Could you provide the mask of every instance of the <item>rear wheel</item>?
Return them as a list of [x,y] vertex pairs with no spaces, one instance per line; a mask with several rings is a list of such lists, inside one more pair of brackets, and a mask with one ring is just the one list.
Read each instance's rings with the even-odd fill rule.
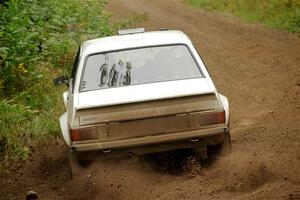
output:
[[198,161],[199,160],[206,160],[208,158],[207,151],[207,147],[203,145],[199,145],[199,146],[194,148],[193,150]]

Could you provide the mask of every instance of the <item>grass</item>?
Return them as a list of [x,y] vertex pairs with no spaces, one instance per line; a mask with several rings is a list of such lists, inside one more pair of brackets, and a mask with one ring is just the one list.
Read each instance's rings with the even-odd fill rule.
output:
[[242,18],[249,22],[255,23],[259,22],[271,27],[288,31],[294,33],[300,33],[300,0],[184,0],[188,3],[197,7],[203,8],[209,10],[215,10],[228,13],[231,13]]
[[115,24],[109,22],[110,14],[104,11],[106,0],[66,0],[62,1],[58,0],[11,0],[9,1],[0,1],[0,173],[19,165],[20,161],[27,159],[32,149],[45,137],[58,137],[60,133],[58,118],[64,111],[62,96],[62,92],[68,88],[65,87],[55,88],[52,83],[53,78],[63,74],[69,74],[71,69],[76,52],[81,42],[88,39],[106,36],[110,35],[120,28],[125,28],[129,26],[134,26],[135,22],[147,19],[147,14],[134,13],[127,19]]

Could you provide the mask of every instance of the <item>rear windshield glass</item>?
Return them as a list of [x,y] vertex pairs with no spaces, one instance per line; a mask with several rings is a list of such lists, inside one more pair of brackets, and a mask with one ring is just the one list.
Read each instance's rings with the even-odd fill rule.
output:
[[184,45],[176,45],[172,46],[164,46],[150,47],[126,50],[90,55],[86,61],[80,84],[80,92],[102,89],[113,87],[120,87],[125,86],[150,83],[183,79],[188,79],[202,77],[201,71],[199,69],[187,47]]

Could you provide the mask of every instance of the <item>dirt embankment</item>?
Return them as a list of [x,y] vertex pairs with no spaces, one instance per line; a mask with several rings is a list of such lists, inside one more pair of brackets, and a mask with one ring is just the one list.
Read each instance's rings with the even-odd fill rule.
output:
[[[174,0],[161,1],[157,0],[112,0],[108,6],[108,10],[115,14],[114,21],[124,17],[133,12],[145,12],[149,15],[148,20],[139,24],[149,30],[156,30],[160,28],[180,29],[185,32],[191,37],[209,68],[211,74],[219,91],[229,98],[231,109],[231,131],[233,143],[231,155],[225,159],[211,160],[199,164],[190,159],[189,152],[185,152],[175,155],[175,159],[169,158],[164,160],[165,156],[116,159],[107,160],[91,167],[91,171],[81,179],[70,181],[67,171],[67,160],[62,141],[54,142],[42,147],[25,165],[21,170],[6,177],[1,177],[0,186],[0,199],[22,199],[28,189],[33,189],[40,195],[40,199],[300,199],[300,101],[300,39],[293,35],[255,25],[246,24],[233,17],[198,10]],[[190,165],[182,165],[187,159]]]

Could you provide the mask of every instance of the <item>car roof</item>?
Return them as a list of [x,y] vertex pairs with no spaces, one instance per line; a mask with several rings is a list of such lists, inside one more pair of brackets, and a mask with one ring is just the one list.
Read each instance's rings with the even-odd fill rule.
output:
[[83,42],[81,46],[82,52],[90,54],[99,52],[103,52],[116,50],[142,47],[151,46],[167,45],[178,44],[184,44],[186,45],[191,44],[191,40],[181,31],[175,30],[165,30],[161,31],[155,31],[139,33],[110,36],[91,40]]

